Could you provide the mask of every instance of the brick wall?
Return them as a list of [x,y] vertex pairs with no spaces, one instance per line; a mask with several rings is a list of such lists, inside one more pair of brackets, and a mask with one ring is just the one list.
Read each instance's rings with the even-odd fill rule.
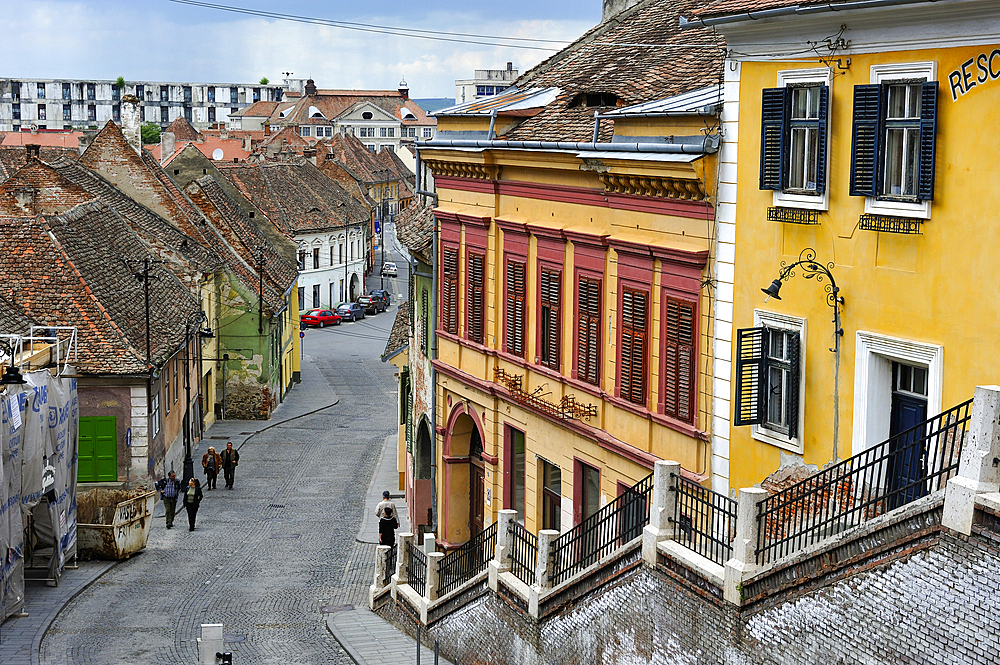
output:
[[[442,655],[461,665],[600,663],[604,664],[701,663],[798,665],[803,663],[886,665],[905,663],[936,665],[944,663],[1000,664],[1000,522],[995,515],[980,514],[971,538],[943,532],[935,544],[813,590],[743,612],[687,585],[682,579],[666,571],[644,567],[627,574],[537,625],[495,595],[490,593],[429,627],[430,637],[440,639]],[[415,634],[413,621],[391,603],[379,613]]]

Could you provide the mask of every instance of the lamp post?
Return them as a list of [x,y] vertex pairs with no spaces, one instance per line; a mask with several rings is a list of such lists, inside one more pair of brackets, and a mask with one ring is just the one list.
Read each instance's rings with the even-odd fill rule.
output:
[[[145,316],[145,338],[147,373],[146,379],[148,432],[147,444],[152,444],[153,433],[156,429],[152,422],[152,380],[153,364],[151,358],[151,339],[150,322],[151,316],[149,283],[152,278],[151,272],[156,265],[164,263],[164,261],[153,259],[146,255],[141,262],[128,259],[122,259],[127,269],[133,272],[134,277],[143,284],[144,290]],[[131,470],[126,469],[126,483]],[[141,269],[137,268],[141,265]]]
[[815,278],[817,282],[821,282],[826,278],[830,282],[824,286],[827,303],[834,311],[834,347],[828,350],[834,353],[833,428],[833,459],[838,459],[839,411],[839,389],[840,341],[845,333],[841,325],[840,308],[845,302],[832,274],[835,264],[831,262],[824,264],[816,260],[816,251],[810,247],[801,251],[797,261],[788,265],[782,260],[779,275],[768,287],[760,289],[769,297],[765,300],[772,298],[781,300],[779,293],[782,282],[794,277],[796,268],[801,268],[803,276],[807,279]]

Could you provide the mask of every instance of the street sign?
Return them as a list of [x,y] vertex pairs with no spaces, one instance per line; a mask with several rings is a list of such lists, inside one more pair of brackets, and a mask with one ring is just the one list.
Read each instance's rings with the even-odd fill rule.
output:
[[301,330],[299,334],[300,338],[304,338],[305,336],[305,332]]
[[374,223],[374,231],[377,235],[381,233],[381,224],[380,220],[375,220]]
[[126,429],[126,437],[125,435],[126,443],[126,447],[130,447],[131,446],[132,436],[132,431],[130,427]]

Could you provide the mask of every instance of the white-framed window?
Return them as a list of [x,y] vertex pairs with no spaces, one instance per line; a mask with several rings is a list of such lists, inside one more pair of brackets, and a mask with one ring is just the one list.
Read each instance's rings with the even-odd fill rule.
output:
[[150,423],[152,430],[152,438],[155,438],[159,432],[161,427],[160,420],[160,396],[158,392],[152,395],[151,400]]
[[422,130],[422,134],[423,138],[431,138],[433,135],[433,129],[430,127],[424,127]]
[[375,144],[365,144],[365,146],[370,152],[375,153],[377,152],[377,145]]
[[306,137],[311,136],[311,128],[308,126],[300,126],[299,130],[300,136]]
[[773,189],[773,206],[825,210],[829,209],[828,175],[829,99],[832,81],[830,68],[811,68],[778,72],[776,88],[762,91],[762,111],[760,189]]
[[875,65],[871,67],[870,85],[855,85],[852,132],[851,196],[865,196],[865,213],[924,219],[929,219],[934,187],[937,99],[936,61]]
[[760,310],[754,310],[754,328],[737,330],[737,362],[736,399],[734,423],[738,425],[751,425],[751,436],[755,439],[798,454],[803,453],[802,436],[803,402],[800,398],[804,388],[805,366],[805,341],[806,319]]

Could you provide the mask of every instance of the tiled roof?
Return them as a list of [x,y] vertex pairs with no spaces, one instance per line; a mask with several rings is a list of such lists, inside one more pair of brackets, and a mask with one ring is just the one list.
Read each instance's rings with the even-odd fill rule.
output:
[[370,217],[369,209],[355,199],[342,187],[307,160],[291,162],[252,164],[218,164],[219,169],[240,191],[248,200],[265,213],[280,230],[293,235],[342,228],[349,224],[366,223]]
[[407,347],[409,343],[409,336],[411,325],[411,320],[409,302],[404,300],[399,306],[383,355],[383,360],[387,360]]
[[384,167],[392,170],[397,178],[403,181],[408,181],[415,182],[415,176],[393,150],[382,148],[376,155],[377,159]]
[[[23,146],[0,146],[0,182],[4,181],[24,166],[27,162],[27,148]],[[77,148],[41,146],[39,151],[41,160],[50,161],[60,156],[75,160],[80,156]]]
[[[10,300],[16,298],[27,316],[44,325],[77,326],[80,359],[75,363],[83,374],[144,374],[146,332],[143,287],[122,260],[141,261],[149,256],[145,246],[116,211],[98,201],[78,206],[61,215],[30,218],[0,217],[0,296]],[[149,280],[150,298],[153,303],[149,330],[154,364],[161,365],[182,345],[186,321],[193,321],[200,309],[197,299],[169,272],[158,266],[153,269],[157,279]]]
[[[589,142],[592,138],[595,110],[608,107],[588,107],[584,97],[588,93],[616,94],[619,105],[631,105],[669,97],[717,83],[722,76],[723,40],[709,29],[679,30],[679,18],[706,4],[705,0],[644,0],[635,6],[592,29],[571,45],[524,74],[515,83],[518,89],[558,87],[561,91],[557,99],[537,115],[527,118],[500,138],[514,140],[556,140]],[[614,123],[606,121],[601,124],[600,141],[610,140]],[[650,44],[646,48],[636,44]]]
[[[162,162],[160,144],[149,145],[145,148],[155,160],[165,167],[188,145],[192,145],[211,160],[232,162],[235,158],[242,162],[251,154],[244,149],[242,140],[234,138],[228,139],[221,139],[216,136],[208,136],[200,141],[186,141],[176,143],[174,152],[166,162]],[[216,157],[215,150],[220,150],[220,155]]]
[[851,3],[855,0],[718,0],[714,2],[709,2],[698,8],[693,8],[682,15],[689,19],[695,18],[700,19],[719,16],[745,14],[748,21],[753,18],[747,14],[752,12],[786,7],[820,5],[830,5],[831,9],[835,9],[837,5]]
[[14,301],[0,298],[0,334],[19,334],[23,335],[29,333],[32,325],[36,325],[36,322],[26,315],[21,307]]
[[258,101],[234,113],[230,113],[230,117],[269,117],[280,103],[275,101]]
[[[394,90],[318,90],[316,94],[278,103],[268,119],[270,124],[329,124],[360,103],[368,102],[382,109],[407,125],[435,125],[435,120],[427,116],[426,112],[413,101]],[[312,119],[308,110],[314,106],[322,115],[324,119]],[[408,114],[402,113],[404,107],[408,110]]]
[[5,133],[0,141],[0,146],[6,147],[13,146],[22,146],[32,144],[51,147],[63,147],[78,150],[79,139],[85,132],[61,131],[40,131],[35,133],[27,132],[13,132]]
[[207,221],[218,234],[217,253],[225,259],[225,263],[250,292],[258,294],[259,276],[259,258],[262,252],[265,258],[264,269],[264,300],[273,313],[285,306],[284,294],[298,279],[297,267],[287,262],[275,251],[274,247],[240,207],[213,177],[206,175],[188,184],[185,191],[206,217]]
[[421,205],[415,202],[399,213],[395,218],[397,239],[413,254],[419,256],[427,265],[432,263],[431,245],[433,240],[433,207],[429,201]]
[[173,133],[176,141],[197,141],[202,139],[201,134],[182,116],[178,116],[164,131]]
[[304,137],[300,136],[297,130],[291,127],[286,127],[264,139],[257,147],[264,148],[273,146],[280,148],[289,148],[296,149],[300,152],[302,147],[308,147],[314,143],[315,139],[310,140]]
[[351,171],[355,178],[364,183],[371,183],[385,180],[385,173],[386,165],[382,163],[377,155],[369,150],[356,136],[347,134],[337,133],[332,138],[325,141],[318,147],[322,148],[326,146],[330,153],[326,160],[335,160]]

